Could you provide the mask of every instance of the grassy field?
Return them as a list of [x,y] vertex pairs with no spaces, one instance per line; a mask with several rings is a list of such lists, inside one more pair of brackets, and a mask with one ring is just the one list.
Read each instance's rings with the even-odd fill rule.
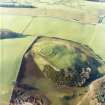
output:
[[[1,57],[0,62],[0,100],[1,98],[0,104],[3,105],[7,105],[9,100],[11,96],[12,88],[13,90],[14,85],[13,80],[15,83],[15,81],[17,77],[18,71],[20,67],[20,62],[21,64],[23,54],[27,51],[26,50],[30,45],[34,39],[32,36],[27,36],[29,37],[18,38],[12,39],[0,40],[0,59]],[[12,58],[12,60],[10,59]],[[11,60],[11,63],[10,61]]]
[[0,26],[2,28],[9,29],[13,31],[25,34],[38,36],[42,35],[41,36],[45,35],[46,36],[53,36],[62,38],[71,40],[80,42],[81,43],[89,45],[93,50],[103,58],[105,59],[105,53],[104,55],[105,49],[103,46],[104,44],[105,46],[105,40],[104,36],[105,32],[105,24],[89,25],[91,24],[82,24],[78,22],[71,20],[73,21],[69,21],[62,19],[55,18],[49,17],[35,17],[32,21],[32,17],[28,16],[22,16],[6,15],[0,16],[0,17],[2,21],[0,23],[2,23]]
[[[105,21],[103,21],[103,24],[97,24],[93,25],[89,23],[90,24],[85,24],[84,21],[94,22],[93,21],[97,22],[97,16],[101,9],[103,12],[105,8],[105,3],[101,4],[102,3],[98,3],[86,2],[88,3],[81,2],[77,3],[67,4],[68,3],[59,4],[59,6],[55,4],[53,4],[53,7],[47,5],[47,1],[49,0],[46,0],[46,3],[44,3],[43,4],[43,0],[41,0],[42,2],[41,4],[34,3],[41,8],[47,9],[51,9],[47,12],[47,14],[45,10],[41,15],[37,14],[36,13],[35,17],[22,15],[23,11],[25,15],[25,13],[26,11],[23,10],[20,16],[19,13],[20,9],[17,13],[17,15],[15,14],[7,13],[8,11],[5,12],[8,14],[2,14],[2,12],[0,12],[0,28],[8,29],[15,32],[22,33],[25,35],[40,36],[44,36],[57,37],[69,40],[71,40],[82,43],[87,45],[94,50],[95,53],[98,54],[105,62],[105,46],[104,48],[105,42]],[[53,92],[55,93],[48,94],[52,96],[50,97],[56,98],[55,95],[56,93],[58,98],[59,94],[61,95],[66,93],[62,93],[62,94],[56,91]],[[74,18],[70,18],[68,14],[62,10],[66,7],[67,12],[68,11],[71,11],[70,15]],[[10,57],[12,58],[12,54],[11,52],[7,52],[10,53]],[[62,13],[58,18],[58,13]],[[54,103],[58,102],[57,105],[59,105],[61,104],[57,101]],[[14,54],[18,52],[15,49]],[[32,12],[33,12],[32,15],[34,15],[34,9]],[[56,8],[60,8],[60,10],[57,10]],[[55,8],[55,9],[53,12],[53,8]],[[71,9],[72,7],[73,11],[72,12]],[[30,11],[31,10],[27,11],[27,12],[31,12]],[[16,48],[19,50],[19,49],[17,46]],[[77,19],[78,20],[73,20],[73,19]],[[100,14],[100,15],[104,15],[102,14],[104,13]],[[18,44],[16,43],[15,43],[16,45]],[[5,55],[9,56],[6,54],[5,54]],[[74,11],[75,8],[75,13]],[[80,20],[81,18],[81,22]]]

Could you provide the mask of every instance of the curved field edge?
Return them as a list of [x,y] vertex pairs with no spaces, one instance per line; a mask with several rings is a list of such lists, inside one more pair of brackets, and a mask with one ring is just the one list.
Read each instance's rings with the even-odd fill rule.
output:
[[8,105],[9,103],[9,102],[12,92],[14,85],[14,84],[16,81],[17,76],[19,71],[22,60],[24,54],[30,46],[35,39],[36,41],[36,37],[32,36],[27,36],[22,38],[6,39],[0,40],[0,59],[1,57],[0,62],[0,92],[1,90],[0,95],[0,100],[1,98],[0,104],[3,105]]

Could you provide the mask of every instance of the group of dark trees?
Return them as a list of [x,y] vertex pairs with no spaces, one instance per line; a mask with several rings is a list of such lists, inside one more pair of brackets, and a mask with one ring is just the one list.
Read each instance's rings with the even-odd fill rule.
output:
[[[98,78],[102,75],[98,72],[98,68],[100,65],[100,63],[96,60],[93,58],[88,58],[88,61],[87,62],[76,61],[75,65],[72,66],[74,67],[70,67],[66,69],[61,69],[58,71],[54,70],[54,68],[50,65],[45,65],[44,67],[44,71],[43,71],[46,77],[47,77],[53,81],[58,85],[62,85],[73,86],[83,86],[96,79],[97,78]],[[87,63],[88,62],[88,65]]]
[[82,68],[80,71],[76,70],[72,70],[69,68],[65,70],[63,69],[59,71],[55,71],[50,65],[45,65],[44,70],[44,74],[49,78],[54,81],[57,85],[61,85],[74,86],[83,86],[86,82],[88,78],[89,80],[91,72],[91,68],[87,67],[88,68]]

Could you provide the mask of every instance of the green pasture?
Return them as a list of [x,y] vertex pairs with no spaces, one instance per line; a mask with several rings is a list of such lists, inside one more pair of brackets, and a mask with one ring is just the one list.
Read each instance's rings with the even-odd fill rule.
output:
[[[36,50],[35,48],[36,52],[37,55],[37,52],[42,54],[43,58],[44,56],[47,61],[48,59],[48,63],[49,62],[56,67],[60,69],[70,67],[68,66],[72,66],[75,61],[74,61],[77,56],[77,55],[74,51],[68,50],[63,46],[62,48],[59,44],[58,46],[53,43],[50,43],[53,41],[47,41],[47,40],[46,38],[46,43],[42,43],[37,45],[41,45],[36,47],[35,46]],[[39,63],[41,63],[40,60]],[[41,52],[40,50],[41,48]]]
[[0,17],[2,21],[0,25],[0,28],[3,28],[13,30],[11,31],[22,33],[22,31],[24,35],[44,36],[49,36],[58,37],[62,38],[79,42],[83,44],[89,45],[89,47],[93,49],[96,53],[97,54],[104,59],[105,59],[105,46],[104,48],[105,42],[105,24],[89,25],[91,24],[84,24],[74,21],[69,21],[61,19],[49,17],[35,17],[32,19],[33,18],[29,16],[25,16],[7,15],[0,15]]

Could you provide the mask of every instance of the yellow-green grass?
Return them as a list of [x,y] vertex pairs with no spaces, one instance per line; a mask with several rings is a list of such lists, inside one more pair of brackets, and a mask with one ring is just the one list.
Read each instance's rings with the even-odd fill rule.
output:
[[[29,24],[29,22],[30,22],[32,18],[28,16],[20,16],[6,15],[2,15],[4,16],[0,16],[0,17],[2,20],[1,25],[0,23],[0,28],[6,28],[16,32],[20,32],[20,33],[25,29],[24,35],[25,34],[26,34],[38,36],[42,35],[43,36],[53,36],[62,38],[79,42],[85,44],[89,45],[96,53],[104,59],[105,59],[105,46],[104,48],[105,42],[105,24],[89,25],[91,24],[82,24],[78,22],[74,21],[69,21],[61,19],[49,17],[35,17],[32,22]],[[29,26],[27,28],[28,23],[29,25]]]

